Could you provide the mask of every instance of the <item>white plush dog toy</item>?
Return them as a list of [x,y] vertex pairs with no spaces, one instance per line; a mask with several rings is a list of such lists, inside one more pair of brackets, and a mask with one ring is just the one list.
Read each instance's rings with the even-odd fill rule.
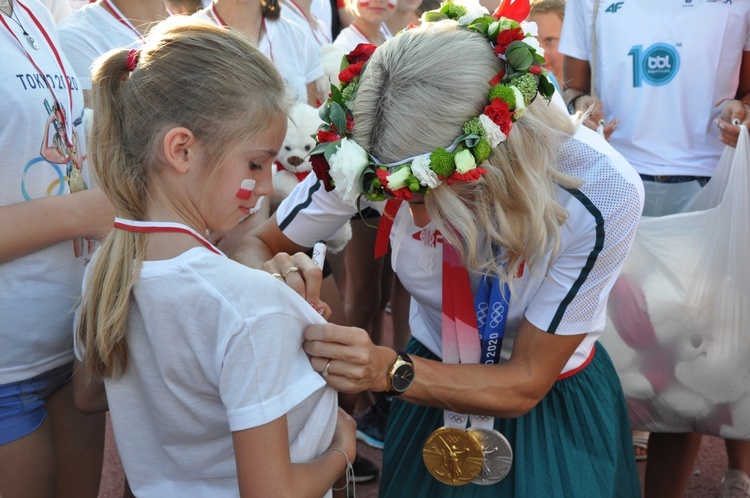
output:
[[[287,133],[276,160],[276,168],[273,181],[276,192],[274,195],[279,201],[287,196],[312,170],[309,154],[316,145],[315,139],[313,137],[322,121],[319,116],[318,110],[307,104],[298,102],[291,107],[288,123]],[[332,253],[340,252],[345,246],[351,237],[351,227],[348,223],[327,240],[328,251]]]

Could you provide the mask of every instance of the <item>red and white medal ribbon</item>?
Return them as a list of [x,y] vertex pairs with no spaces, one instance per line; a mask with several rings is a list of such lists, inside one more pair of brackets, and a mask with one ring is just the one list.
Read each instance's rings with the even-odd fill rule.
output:
[[116,217],[114,221],[114,228],[116,228],[128,231],[142,233],[182,233],[190,235],[199,241],[204,247],[218,255],[226,257],[226,255],[198,232],[189,226],[180,223],[172,222],[140,221],[130,220]]
[[[482,354],[471,283],[468,272],[461,260],[458,251],[443,239],[442,312],[442,358],[444,363],[452,363],[479,364]],[[472,428],[492,430],[494,426],[494,418],[488,416],[460,414],[445,409],[444,414],[444,426],[452,428],[465,429],[470,419]]]
[[108,9],[113,16],[118,22],[126,27],[130,30],[136,35],[138,39],[143,39],[143,35],[122,13],[115,5],[108,0],[101,0],[103,5]]
[[321,31],[320,26],[317,21],[313,16],[312,20],[299,5],[293,0],[288,0],[290,6],[294,8],[299,14],[305,18],[310,29],[314,37],[319,45],[329,44],[333,41]]

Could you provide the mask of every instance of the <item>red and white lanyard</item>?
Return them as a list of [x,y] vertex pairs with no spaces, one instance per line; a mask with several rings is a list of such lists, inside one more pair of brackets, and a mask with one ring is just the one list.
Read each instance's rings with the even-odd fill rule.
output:
[[41,76],[50,92],[55,103],[60,112],[58,119],[61,125],[60,133],[72,157],[73,153],[71,152],[74,148],[71,138],[73,135],[72,125],[67,117],[73,115],[73,97],[71,83],[64,66],[60,53],[47,32],[41,23],[28,7],[22,4],[19,0],[15,0],[16,5],[25,10],[43,36],[56,61],[63,76],[69,99],[69,106],[66,111],[60,102],[44,71],[43,71],[27,49],[5,20],[4,16],[0,16],[0,21],[19,45],[35,69]]
[[[269,33],[267,28],[265,16],[262,20],[262,29],[261,40],[263,32],[264,33],[268,42],[269,48],[268,55],[272,61],[274,61],[273,50],[271,41]],[[216,10],[215,5],[217,4],[212,1],[210,11],[211,15],[214,19],[215,23],[221,27],[228,27],[227,23],[223,21],[223,20]],[[260,47],[261,41],[260,38],[257,42],[258,47]]]
[[129,220],[116,217],[114,221],[114,228],[116,228],[132,232],[145,233],[182,233],[190,235],[199,241],[205,247],[216,254],[227,257],[226,255],[198,232],[189,226],[180,223],[172,222],[141,221]]
[[102,4],[107,8],[115,19],[134,33],[139,39],[143,40],[143,35],[119,10],[115,5],[108,0],[101,0]]
[[371,44],[375,45],[374,44],[366,35],[353,24],[350,24],[349,27],[354,31],[364,40],[365,40],[364,43]]
[[308,27],[309,27],[314,37],[320,46],[331,42],[332,40],[327,36],[321,32],[319,25],[315,20],[310,18],[300,6],[293,0],[288,0],[289,4],[302,16],[306,19]]

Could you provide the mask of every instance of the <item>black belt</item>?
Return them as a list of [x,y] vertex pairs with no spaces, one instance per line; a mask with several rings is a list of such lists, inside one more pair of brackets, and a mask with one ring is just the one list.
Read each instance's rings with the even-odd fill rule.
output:
[[642,181],[646,181],[658,183],[682,183],[686,182],[697,181],[703,187],[710,179],[710,177],[704,176],[661,176],[645,175],[641,174],[640,177]]

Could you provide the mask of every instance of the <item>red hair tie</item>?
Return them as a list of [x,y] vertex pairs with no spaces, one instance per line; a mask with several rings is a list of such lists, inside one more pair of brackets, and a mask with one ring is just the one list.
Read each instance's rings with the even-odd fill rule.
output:
[[140,49],[130,49],[128,53],[127,58],[126,65],[127,63],[127,68],[130,72],[134,71],[138,62],[140,54]]

